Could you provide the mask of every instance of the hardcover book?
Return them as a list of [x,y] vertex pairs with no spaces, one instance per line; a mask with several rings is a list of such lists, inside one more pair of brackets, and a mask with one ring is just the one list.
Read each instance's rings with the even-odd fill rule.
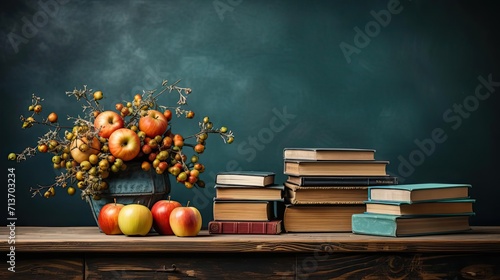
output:
[[398,184],[398,177],[392,176],[351,176],[347,177],[339,176],[288,176],[287,181],[294,184],[301,186],[333,186],[337,185],[344,186],[350,186],[391,185]]
[[231,172],[219,172],[216,176],[216,184],[234,185],[257,186],[266,186],[274,184],[275,172],[259,171],[233,171]]
[[339,148],[284,148],[284,159],[309,160],[374,160],[375,150],[371,149],[361,149]]
[[439,215],[452,214],[469,213],[474,212],[473,207],[474,199],[458,199],[454,200],[444,200],[428,202],[418,202],[414,203],[402,202],[374,201],[365,201],[366,208],[366,212],[371,213],[380,214],[403,215]]
[[285,182],[285,201],[290,204],[364,204],[368,197],[367,192],[368,186],[309,186],[305,187]]
[[299,161],[295,160],[285,160],[284,165],[284,174],[296,176],[386,176],[386,167],[389,162],[387,161],[378,161],[374,160],[366,161],[342,161],[338,160],[334,161],[307,161],[303,160]]
[[407,202],[410,203],[421,201],[431,201],[449,199],[454,199],[469,198],[469,190],[472,186],[468,184],[455,184],[433,183],[424,183],[422,184],[410,184],[386,186],[370,186],[368,190],[368,200],[389,201]]
[[461,232],[470,230],[469,219],[473,213],[462,215],[445,215],[423,216],[410,216],[388,215],[380,214],[365,213],[361,214],[356,214],[352,215],[352,232],[356,234],[361,234],[393,237],[406,236],[426,235],[452,233]]
[[336,205],[286,205],[283,218],[284,228],[286,232],[351,232],[352,215],[358,213],[362,213],[366,210],[364,205],[338,204]]
[[268,221],[274,218],[274,204],[269,201],[246,201],[224,200],[215,200],[213,204],[213,212],[214,220],[219,221]]
[[215,197],[219,200],[282,200],[283,196],[284,186],[282,185],[275,184],[264,187],[247,186],[231,185],[219,185],[215,185]]
[[282,220],[272,220],[270,221],[265,221],[261,222],[255,221],[210,221],[208,225],[208,230],[210,234],[259,234],[274,235],[282,233]]

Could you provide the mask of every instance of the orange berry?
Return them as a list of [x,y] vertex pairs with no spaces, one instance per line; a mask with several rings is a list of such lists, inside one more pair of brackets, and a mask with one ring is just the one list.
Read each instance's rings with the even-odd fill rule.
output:
[[142,170],[147,171],[149,171],[151,167],[151,164],[149,162],[145,161],[143,162],[142,162],[141,166]]
[[196,146],[195,144],[194,151],[200,154],[203,153],[203,152],[205,148],[205,146],[201,144],[197,144]]
[[170,121],[172,118],[172,114],[171,110],[168,109],[163,112],[163,113],[165,117],[167,120],[168,121]]
[[58,122],[57,121],[58,119],[58,115],[55,113],[53,112],[49,114],[47,118],[48,121],[52,123]]

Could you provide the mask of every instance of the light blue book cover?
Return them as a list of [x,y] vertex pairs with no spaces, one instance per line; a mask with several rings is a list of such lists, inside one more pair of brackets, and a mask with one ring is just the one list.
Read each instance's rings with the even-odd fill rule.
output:
[[364,213],[362,214],[352,214],[352,232],[356,234],[360,234],[392,237],[428,235],[454,233],[462,232],[470,230],[469,219],[475,213],[464,213],[453,215],[415,216],[405,216],[381,214]]

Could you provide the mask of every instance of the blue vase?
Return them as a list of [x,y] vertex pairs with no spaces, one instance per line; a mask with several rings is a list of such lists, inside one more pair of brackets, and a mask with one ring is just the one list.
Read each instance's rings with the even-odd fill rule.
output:
[[108,189],[101,194],[101,199],[95,200],[88,196],[86,199],[90,206],[97,225],[98,216],[101,209],[105,204],[114,202],[125,205],[135,203],[144,205],[151,209],[155,202],[163,199],[167,199],[170,191],[170,183],[168,173],[161,174],[157,174],[153,168],[146,172],[142,170],[140,162],[127,162],[127,170],[111,174],[106,180],[108,183]]

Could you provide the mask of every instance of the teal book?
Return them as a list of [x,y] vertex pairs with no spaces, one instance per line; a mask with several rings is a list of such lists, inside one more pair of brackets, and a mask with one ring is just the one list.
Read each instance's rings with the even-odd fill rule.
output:
[[443,234],[463,232],[470,230],[469,218],[475,213],[468,213],[453,215],[440,215],[404,216],[366,213],[352,215],[352,233],[357,234],[393,237],[414,236]]
[[424,183],[420,184],[402,184],[396,185],[374,186],[370,186],[368,189],[368,200],[389,201],[394,201],[411,203],[425,201],[433,201],[451,199],[456,199],[469,198],[469,190],[472,186],[469,184],[457,184],[435,183]]
[[433,201],[413,202],[415,203],[392,201],[379,201],[373,200],[365,201],[366,208],[366,212],[370,213],[379,214],[402,215],[438,215],[457,214],[474,212],[473,205],[475,203],[475,199],[456,199]]

